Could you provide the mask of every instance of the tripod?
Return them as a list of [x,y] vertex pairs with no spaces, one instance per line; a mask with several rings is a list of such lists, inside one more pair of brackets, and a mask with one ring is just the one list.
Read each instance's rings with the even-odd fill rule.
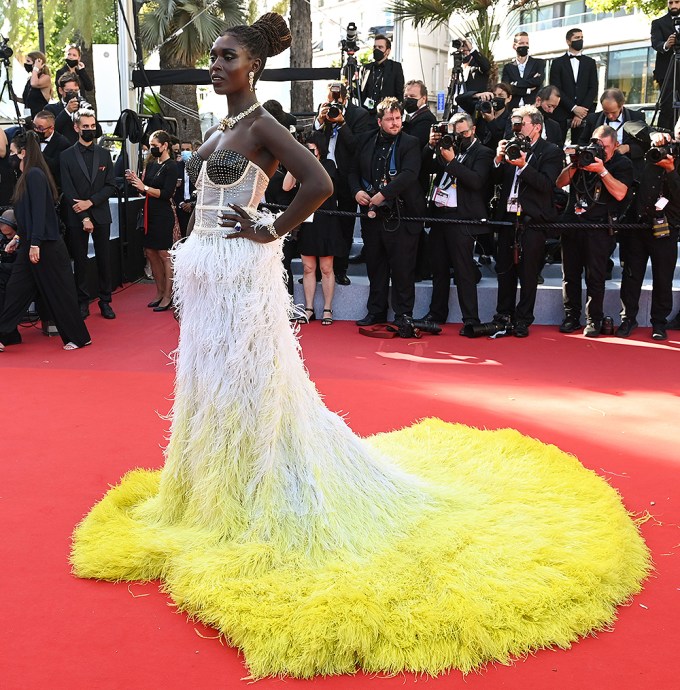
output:
[[[673,131],[676,123],[680,117],[680,85],[677,80],[680,75],[679,61],[680,63],[680,46],[675,46],[671,61],[668,65],[656,104],[652,118],[652,125],[658,124],[657,118],[664,121],[662,127]],[[667,111],[669,100],[671,105],[672,115],[672,122],[666,121]]]
[[342,64],[340,77],[345,83],[347,87],[349,100],[356,105],[361,106],[361,88],[359,68],[357,61],[354,55],[354,51],[346,50],[343,45],[341,53],[341,64]]
[[15,92],[14,92],[10,76],[10,63],[8,57],[2,57],[0,61],[5,65],[5,79],[1,90],[0,91],[0,101],[1,101],[7,89],[8,98],[13,101],[15,110],[17,124],[21,126],[21,116]]
[[462,66],[462,54],[458,51],[451,53],[454,59],[454,63],[451,72],[446,98],[443,119],[447,122],[456,110],[456,95],[464,84],[464,78]]

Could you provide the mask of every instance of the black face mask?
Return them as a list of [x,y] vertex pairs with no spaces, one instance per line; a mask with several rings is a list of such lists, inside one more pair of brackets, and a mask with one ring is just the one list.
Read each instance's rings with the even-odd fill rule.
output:
[[150,154],[155,157],[160,159],[161,153],[160,148],[157,146],[151,146],[149,150]]
[[418,99],[414,98],[406,97],[403,101],[404,110],[408,113],[415,113],[418,109]]
[[583,39],[578,39],[580,40],[573,40],[571,43],[571,49],[577,52],[579,52],[583,49],[583,45],[584,43]]
[[15,172],[19,172],[20,168],[21,160],[17,154],[11,154],[8,158],[10,165]]
[[78,65],[79,61],[78,59],[67,59],[69,58],[65,59],[65,63],[70,67],[75,67]]
[[24,67],[26,71],[26,72],[31,73],[33,69],[33,64],[28,63],[24,63]]
[[374,48],[373,53],[373,58],[375,62],[380,62],[385,57],[385,53],[382,51],[376,48]]
[[89,143],[94,141],[96,137],[96,130],[83,130],[79,133],[83,141]]
[[472,143],[473,139],[472,137],[467,137],[461,136],[459,137],[458,146],[459,150],[462,152],[466,151]]
[[40,141],[43,142],[51,135],[45,132],[36,132]]
[[469,55],[463,56],[462,61],[464,64],[468,64],[471,60],[472,58],[472,54],[467,54]]
[[519,46],[516,48],[516,52],[519,57],[525,57],[527,56],[529,51],[529,47],[527,46]]

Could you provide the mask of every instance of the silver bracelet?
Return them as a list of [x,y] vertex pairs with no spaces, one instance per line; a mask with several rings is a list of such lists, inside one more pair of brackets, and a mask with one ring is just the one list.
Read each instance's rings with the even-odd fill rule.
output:
[[260,228],[266,229],[274,239],[278,239],[281,237],[276,230],[274,223],[279,214],[275,215],[266,209],[265,211],[260,211],[255,214],[255,221],[254,226],[256,231]]

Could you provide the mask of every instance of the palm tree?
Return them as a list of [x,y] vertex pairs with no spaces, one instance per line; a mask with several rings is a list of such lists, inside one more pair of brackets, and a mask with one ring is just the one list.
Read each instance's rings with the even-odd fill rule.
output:
[[[200,59],[206,56],[215,39],[227,28],[243,22],[244,18],[242,3],[237,0],[156,0],[151,4],[146,6],[140,15],[140,32],[143,44],[147,50],[153,50],[160,46],[159,52],[161,69],[194,69]],[[190,141],[202,138],[200,126],[195,85],[168,85],[160,87],[161,96],[179,104],[180,108],[162,105],[166,115],[176,118],[178,123],[177,135],[181,141]],[[167,40],[181,29],[181,33]]]

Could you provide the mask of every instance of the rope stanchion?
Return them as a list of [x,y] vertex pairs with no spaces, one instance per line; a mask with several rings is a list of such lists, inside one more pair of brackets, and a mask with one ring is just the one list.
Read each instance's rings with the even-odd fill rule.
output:
[[[551,229],[555,230],[572,229],[581,229],[628,230],[644,230],[649,228],[649,224],[633,223],[626,223],[614,224],[610,222],[606,223],[577,223],[573,222],[537,223],[530,222],[527,226],[536,229]],[[410,222],[422,222],[428,224],[438,224],[483,225],[497,227],[506,227],[510,228],[514,226],[514,221],[501,221],[486,219],[461,219],[401,216],[398,220]],[[367,214],[347,211],[319,209],[313,213],[318,214],[344,217],[367,218]],[[288,209],[287,205],[264,202],[258,206],[280,210]]]

